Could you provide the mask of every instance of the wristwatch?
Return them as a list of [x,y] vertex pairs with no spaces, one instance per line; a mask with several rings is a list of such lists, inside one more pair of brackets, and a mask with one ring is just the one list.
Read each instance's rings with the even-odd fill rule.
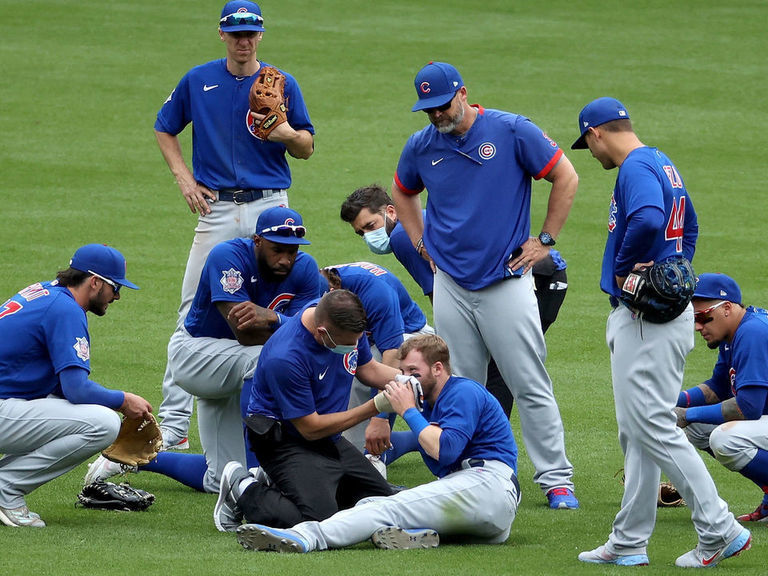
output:
[[543,231],[539,234],[538,238],[543,246],[553,246],[557,243],[548,232]]

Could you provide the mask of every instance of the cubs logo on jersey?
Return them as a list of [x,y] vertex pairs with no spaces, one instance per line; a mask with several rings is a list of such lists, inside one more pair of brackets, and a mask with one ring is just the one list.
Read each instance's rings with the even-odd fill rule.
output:
[[492,158],[496,155],[496,148],[494,144],[490,142],[484,142],[479,146],[478,151],[479,156],[484,160],[488,160]]
[[243,284],[243,278],[241,272],[232,268],[222,272],[222,277],[220,282],[224,291],[230,294],[233,294],[241,288]]
[[78,338],[76,336],[76,342],[73,346],[76,352],[78,358],[85,362],[89,361],[90,355],[89,343],[86,337]]
[[291,301],[295,298],[295,294],[291,293],[281,293],[274,298],[268,305],[267,308],[274,311],[279,312],[285,309]]
[[609,214],[608,227],[609,232],[613,232],[616,226],[617,205],[615,199],[614,195],[612,194],[610,202],[609,210]]
[[357,348],[354,350],[344,355],[343,360],[345,370],[350,374],[354,376],[356,372],[358,360],[358,352]]

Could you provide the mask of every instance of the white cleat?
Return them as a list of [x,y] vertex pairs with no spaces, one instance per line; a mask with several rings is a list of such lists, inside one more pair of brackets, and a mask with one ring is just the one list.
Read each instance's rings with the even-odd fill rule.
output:
[[114,476],[123,475],[130,472],[133,473],[138,473],[138,467],[126,465],[110,461],[105,457],[100,455],[96,460],[88,465],[88,471],[85,476],[84,481],[84,485],[88,485],[95,482],[103,481]]

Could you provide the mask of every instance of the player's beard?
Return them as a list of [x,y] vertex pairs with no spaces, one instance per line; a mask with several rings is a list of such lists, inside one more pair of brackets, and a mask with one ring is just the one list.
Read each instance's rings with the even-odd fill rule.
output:
[[278,283],[286,279],[291,272],[292,266],[285,270],[281,268],[276,271],[268,265],[267,261],[259,253],[258,260],[259,274],[265,282]]
[[437,131],[443,134],[449,134],[455,131],[463,120],[465,112],[464,107],[460,106],[459,110],[455,116],[451,117],[446,114],[441,115],[440,120],[431,120]]
[[106,285],[103,283],[96,296],[89,301],[88,307],[88,311],[98,316],[105,316],[109,302],[106,302],[104,295]]

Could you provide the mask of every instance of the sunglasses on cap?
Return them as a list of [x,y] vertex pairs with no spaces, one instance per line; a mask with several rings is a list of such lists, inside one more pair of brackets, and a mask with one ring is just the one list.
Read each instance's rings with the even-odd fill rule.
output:
[[428,114],[436,112],[445,112],[451,107],[452,103],[455,98],[456,94],[446,103],[442,105],[437,107],[423,109]]
[[100,279],[107,284],[111,286],[115,294],[119,293],[121,286],[117,284],[111,280],[105,277],[90,270],[87,272]]
[[306,233],[306,228],[301,225],[293,225],[283,224],[266,228],[260,231],[258,235],[262,236],[267,233],[272,233],[286,237],[294,236],[297,238],[303,238]]
[[724,300],[710,307],[695,313],[694,316],[695,323],[703,325],[708,323],[715,319],[711,316],[709,316],[710,313],[727,302]]
[[257,26],[262,26],[263,22],[262,16],[253,13],[243,12],[238,12],[226,16],[220,19],[220,26],[259,25]]

